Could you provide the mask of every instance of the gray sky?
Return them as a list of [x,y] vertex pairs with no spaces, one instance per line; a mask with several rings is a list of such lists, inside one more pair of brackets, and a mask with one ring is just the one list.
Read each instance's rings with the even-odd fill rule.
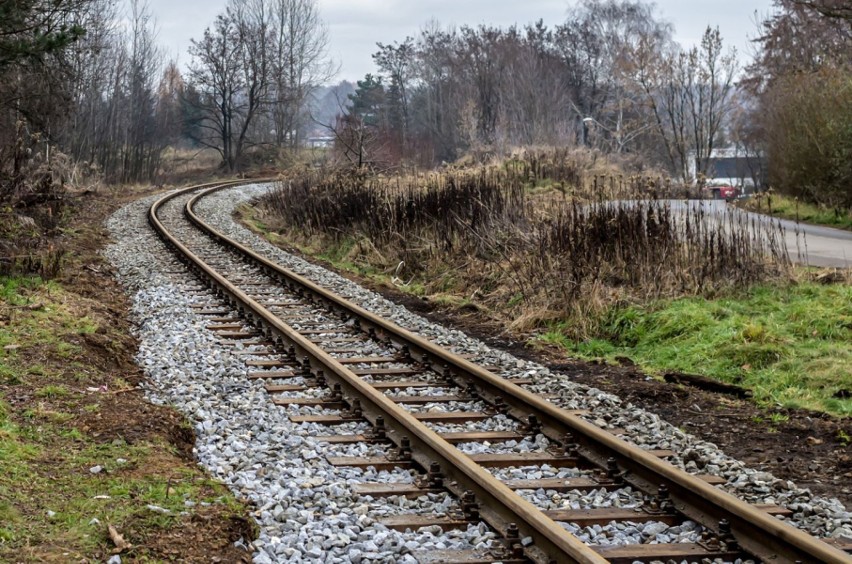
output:
[[[564,21],[567,9],[577,0],[319,0],[322,17],[328,23],[330,32],[330,54],[341,68],[337,79],[355,80],[374,70],[371,55],[376,49],[376,42],[391,43],[404,39],[406,35],[416,36],[422,25],[433,19],[444,25],[483,24],[506,26],[516,23],[522,25],[541,19],[550,27]],[[707,25],[719,26],[726,44],[736,46],[743,60],[750,58],[753,49],[747,40],[756,34],[756,11],[761,18],[770,12],[772,0],[658,0],[658,15],[676,25],[675,39],[687,47],[697,43]],[[183,65],[190,59],[186,51],[191,38],[199,38],[218,13],[224,9],[225,0],[150,0],[150,6],[158,21],[160,42],[171,56],[176,56]]]

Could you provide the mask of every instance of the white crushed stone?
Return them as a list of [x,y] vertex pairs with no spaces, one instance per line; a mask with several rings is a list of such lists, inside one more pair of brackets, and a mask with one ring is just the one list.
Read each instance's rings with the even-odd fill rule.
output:
[[[209,298],[181,294],[186,275],[181,264],[170,256],[150,229],[145,229],[147,209],[154,197],[123,207],[107,221],[115,242],[105,251],[132,297],[140,348],[137,359],[149,378],[146,391],[153,402],[171,404],[194,422],[197,435],[196,451],[201,464],[243,498],[254,502],[261,535],[253,544],[254,561],[414,562],[411,553],[427,550],[484,548],[495,538],[481,525],[444,533],[434,527],[404,534],[378,525],[374,519],[389,512],[428,513],[456,508],[450,496],[432,494],[416,500],[401,498],[374,500],[350,495],[350,486],[362,481],[410,482],[413,474],[399,470],[391,472],[331,467],[324,456],[373,455],[379,451],[368,445],[331,445],[314,440],[315,436],[368,430],[365,423],[331,427],[308,423],[294,424],[287,417],[293,413],[323,413],[322,409],[306,407],[283,409],[272,404],[262,382],[246,380],[246,355],[238,356],[218,343],[189,305],[209,302]],[[777,503],[796,512],[790,521],[818,536],[852,538],[852,516],[837,500],[820,498],[770,474],[752,469],[722,453],[716,446],[680,431],[655,415],[625,403],[613,395],[575,383],[539,365],[494,349],[461,333],[434,324],[337,275],[276,248],[231,220],[236,206],[265,192],[269,186],[254,185],[220,192],[197,205],[199,214],[217,228],[288,268],[413,331],[449,346],[456,352],[476,355],[476,362],[506,367],[502,376],[534,379],[537,384],[525,387],[534,392],[558,393],[560,407],[591,410],[590,420],[604,428],[623,428],[629,441],[645,449],[670,448],[679,454],[672,462],[692,473],[711,473],[729,479],[723,489],[753,503]],[[586,542],[617,544],[640,542],[690,542],[700,533],[700,527],[688,522],[677,527],[651,522],[578,528],[566,523],[565,527]],[[539,506],[551,508],[635,503],[639,496],[628,488],[613,491],[571,492],[526,491],[522,494]],[[500,416],[481,422],[429,425],[439,431],[517,430],[517,423]],[[494,469],[493,474],[512,478],[575,477],[583,474],[573,469]],[[547,447],[540,441],[526,440],[488,446],[487,452],[534,452]],[[482,445],[465,444],[458,447],[475,453]],[[438,406],[411,406],[412,410],[444,409]],[[413,388],[407,394],[432,393]]]

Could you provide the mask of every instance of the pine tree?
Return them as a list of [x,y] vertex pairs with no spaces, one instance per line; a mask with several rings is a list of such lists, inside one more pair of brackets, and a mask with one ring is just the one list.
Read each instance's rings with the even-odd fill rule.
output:
[[64,49],[84,35],[86,31],[75,20],[73,16],[86,2],[81,0],[27,0],[23,1],[3,0],[0,3],[0,71],[10,66],[26,61],[39,61],[44,56]]

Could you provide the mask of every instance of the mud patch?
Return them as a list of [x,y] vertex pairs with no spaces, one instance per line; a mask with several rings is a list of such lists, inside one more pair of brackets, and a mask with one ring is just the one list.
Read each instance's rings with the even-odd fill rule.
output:
[[133,390],[127,393],[106,393],[98,403],[99,407],[96,412],[83,414],[74,423],[75,427],[100,442],[111,442],[119,439],[130,445],[156,442],[163,439],[184,459],[188,461],[193,460],[194,431],[185,419],[172,409],[155,405],[146,401],[140,391]]
[[140,559],[153,559],[180,562],[201,562],[244,563],[251,562],[251,556],[244,550],[233,545],[242,539],[253,538],[256,534],[253,523],[245,518],[231,515],[223,518],[215,508],[203,508],[165,531],[153,531],[143,518],[126,524],[127,535],[138,540],[136,546],[128,551],[128,556]]

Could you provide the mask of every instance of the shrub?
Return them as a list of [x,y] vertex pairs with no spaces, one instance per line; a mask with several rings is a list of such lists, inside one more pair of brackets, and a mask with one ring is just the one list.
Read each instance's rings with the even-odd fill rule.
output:
[[[577,335],[594,329],[586,324],[613,303],[710,292],[733,286],[744,286],[783,273],[789,265],[783,231],[776,225],[750,221],[741,212],[714,213],[702,203],[684,206],[653,198],[658,180],[635,177],[604,178],[596,185],[607,193],[588,199],[569,197],[583,181],[583,173],[571,172],[568,167],[553,169],[566,185],[547,196],[532,193],[531,187],[548,176],[540,159],[536,165],[522,164],[394,178],[312,173],[290,178],[262,202],[270,227],[325,248],[347,246],[347,259],[383,269],[400,279],[419,278],[427,292],[453,292],[485,303],[489,310],[510,311],[517,325],[528,326],[558,318],[575,319]],[[613,193],[633,199],[620,201],[603,199]]]
[[852,209],[852,124],[852,76],[846,68],[824,68],[814,73],[798,73],[779,78],[774,84],[764,100],[767,111],[766,120],[770,184],[779,191],[818,204],[830,207],[840,216]]

